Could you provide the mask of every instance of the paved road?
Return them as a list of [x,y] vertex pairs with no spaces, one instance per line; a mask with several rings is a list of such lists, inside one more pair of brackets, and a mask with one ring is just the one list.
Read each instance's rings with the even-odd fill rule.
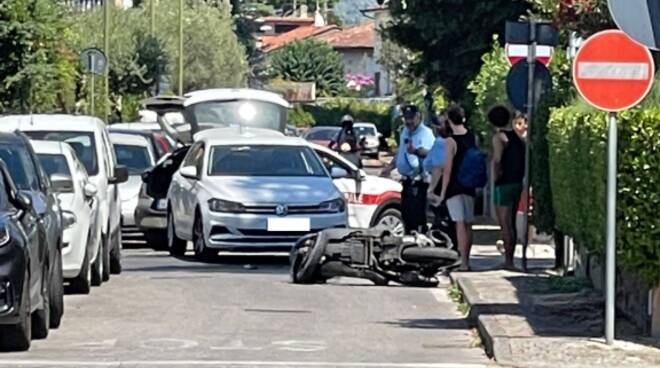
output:
[[399,287],[374,287],[357,280],[340,280],[324,285],[299,286],[288,283],[287,257],[226,257],[213,264],[198,263],[189,258],[177,259],[146,249],[125,250],[125,271],[87,296],[69,295],[65,297],[66,310],[62,326],[45,340],[35,341],[29,353],[0,354],[0,367],[344,367],[478,367],[490,364],[482,349],[473,347],[474,337],[443,289],[419,289]]

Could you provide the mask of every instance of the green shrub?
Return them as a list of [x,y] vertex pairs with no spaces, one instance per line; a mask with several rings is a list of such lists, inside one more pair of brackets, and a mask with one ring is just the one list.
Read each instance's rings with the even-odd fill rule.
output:
[[[549,142],[551,182],[557,229],[574,238],[596,254],[602,255],[605,249],[606,217],[607,134],[606,113],[591,110],[579,105],[555,110],[552,114],[548,138]],[[657,213],[660,206],[660,107],[643,110],[637,109],[619,114],[619,124],[617,228],[617,259],[620,266],[641,275],[651,285],[657,285],[660,280],[660,218]]]
[[297,127],[309,127],[314,125],[315,121],[314,116],[310,113],[304,110],[304,108],[300,105],[295,105],[289,113],[289,122],[293,124]]

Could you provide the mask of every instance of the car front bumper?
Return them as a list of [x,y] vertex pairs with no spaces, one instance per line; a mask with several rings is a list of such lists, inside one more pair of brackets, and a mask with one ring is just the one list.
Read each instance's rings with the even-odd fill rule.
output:
[[12,244],[8,244],[0,248],[0,325],[5,324],[15,324],[19,322],[19,313],[23,302],[22,297],[23,285],[25,285],[24,280],[26,273],[27,262],[26,255],[23,249]]
[[297,231],[268,231],[269,218],[279,218],[273,215],[218,213],[209,211],[205,217],[204,230],[207,247],[220,250],[270,251],[289,251],[299,238],[310,233],[315,233],[328,228],[342,228],[347,226],[347,212],[287,216],[286,219],[309,219],[309,230]]

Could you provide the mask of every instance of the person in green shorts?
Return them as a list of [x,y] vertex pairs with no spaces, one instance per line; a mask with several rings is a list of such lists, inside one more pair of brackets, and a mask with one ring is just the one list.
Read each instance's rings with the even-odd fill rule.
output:
[[505,106],[496,106],[488,113],[488,119],[496,129],[492,139],[493,153],[493,164],[495,176],[495,182],[494,199],[496,212],[501,229],[504,243],[505,256],[504,269],[515,270],[514,258],[516,239],[515,217],[522,189],[525,165],[525,141],[512,129],[511,114]]

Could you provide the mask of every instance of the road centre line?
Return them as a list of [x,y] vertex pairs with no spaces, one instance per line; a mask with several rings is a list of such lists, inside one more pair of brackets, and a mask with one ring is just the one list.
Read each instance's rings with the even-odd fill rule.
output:
[[488,365],[478,364],[442,363],[374,363],[352,362],[307,362],[285,361],[238,361],[184,360],[135,360],[104,362],[92,361],[68,361],[46,360],[1,360],[0,367],[8,366],[13,367],[19,366],[26,367],[32,366],[45,367],[110,367],[115,368],[137,366],[171,367],[188,366],[235,367],[342,367],[350,368],[358,367],[401,368],[486,368]]

